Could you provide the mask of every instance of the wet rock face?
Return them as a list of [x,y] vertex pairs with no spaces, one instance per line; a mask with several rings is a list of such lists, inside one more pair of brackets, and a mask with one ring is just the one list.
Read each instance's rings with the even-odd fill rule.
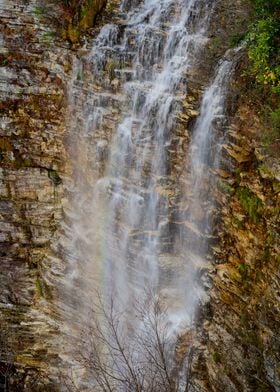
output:
[[[214,314],[213,325],[210,329],[210,342],[212,350],[220,351],[221,358],[226,357],[228,362],[236,365],[224,370],[222,365],[218,366],[220,373],[214,377],[217,383],[223,372],[228,372],[228,377],[232,376],[233,384],[232,390],[240,390],[239,383],[245,390],[252,391],[259,390],[263,391],[280,390],[279,377],[279,311],[279,234],[276,229],[279,224],[279,180],[277,180],[277,164],[279,174],[279,161],[271,162],[271,158],[268,153],[260,157],[258,153],[258,134],[261,128],[252,106],[244,104],[239,107],[237,115],[234,119],[230,151],[236,152],[233,158],[237,169],[229,204],[223,206],[222,214],[223,220],[223,227],[220,236],[220,245],[219,264],[217,268],[217,274],[214,279],[215,286],[212,293],[212,307]],[[260,169],[266,167],[276,168],[268,178]]]
[[[261,135],[264,131],[255,106],[249,99],[239,98],[236,114],[232,118],[227,142],[224,146],[224,166],[217,183],[216,197],[220,207],[221,215],[220,225],[217,227],[218,245],[213,248],[216,264],[212,273],[213,285],[211,290],[207,317],[209,321],[204,321],[205,367],[203,371],[204,387],[208,391],[280,391],[279,368],[279,233],[279,160],[261,141]],[[241,77],[237,73],[236,80]]]
[[49,1],[45,0],[37,0],[37,13],[50,24],[54,26],[62,38],[73,44],[77,43],[84,33],[95,25],[96,18],[101,11],[103,10],[107,3],[113,9],[117,0],[57,0],[53,0]]
[[[0,322],[7,348],[0,350],[1,356],[0,362],[6,362],[8,357],[17,364],[17,377],[12,370],[15,385],[23,382],[28,390],[55,391],[55,386],[48,379],[58,362],[59,338],[57,308],[54,304],[59,276],[63,267],[56,245],[58,238],[57,228],[62,220],[62,199],[65,195],[64,180],[68,173],[68,153],[79,156],[78,164],[85,165],[85,182],[87,169],[96,171],[93,177],[97,178],[104,171],[109,145],[119,113],[120,94],[108,105],[110,109],[104,126],[92,136],[101,140],[97,147],[95,157],[81,155],[74,147],[67,149],[66,86],[75,52],[63,41],[59,40],[54,25],[42,23],[42,8],[38,1],[4,0],[0,6],[0,166],[0,289]],[[217,228],[218,244],[214,247],[216,263],[211,274],[213,282],[206,314],[202,323],[199,349],[194,353],[193,384],[201,391],[280,391],[279,346],[279,273],[277,261],[277,225],[279,178],[277,166],[254,141],[259,127],[257,115],[251,117],[252,106],[239,103],[237,115],[233,118],[228,140],[224,147],[224,162],[230,162],[220,172],[216,187],[211,189],[211,197],[217,200],[222,222]],[[240,31],[238,25],[244,14],[244,4],[222,0],[219,4],[211,29],[213,33],[207,45],[207,60],[192,74],[187,98],[178,114],[178,124],[168,151],[170,163],[170,183],[159,184],[158,191],[162,198],[167,198],[175,205],[178,197],[174,192],[174,179],[184,175],[186,146],[189,142],[191,126],[196,116],[201,88],[209,79],[209,70],[218,56],[229,46],[230,36]],[[129,78],[129,74],[114,74],[114,63],[105,65],[103,83],[107,83],[112,92],[117,93],[121,78]],[[90,84],[90,88],[101,89],[95,81],[87,79],[87,64],[84,64],[77,113],[86,104],[88,97],[84,83]],[[65,38],[76,43],[76,23],[70,21]],[[163,274],[176,259],[175,255],[173,259],[162,258]],[[138,1],[126,1],[126,8],[130,3],[138,5]],[[76,115],[78,131],[81,119]],[[99,1],[98,10],[105,4]],[[166,239],[170,239],[171,228]],[[111,99],[107,94],[104,99]]]
[[[1,330],[6,326],[7,336],[6,343],[11,349],[12,361],[17,363],[18,370],[32,374],[34,368],[44,371],[55,355],[48,343],[48,336],[55,334],[55,327],[51,316],[52,310],[51,301],[52,295],[50,287],[54,270],[50,270],[48,259],[51,254],[51,246],[56,240],[57,228],[62,216],[61,199],[63,192],[62,180],[65,169],[65,152],[63,140],[65,132],[64,115],[65,93],[64,89],[66,70],[69,64],[67,51],[54,42],[54,34],[51,29],[41,24],[36,13],[37,2],[27,1],[3,1],[0,6],[0,34],[1,38],[0,61],[0,109],[1,113],[0,128],[0,168],[1,260],[0,285]],[[4,353],[0,361],[5,361]]]
[[[25,388],[29,390],[57,390],[50,380],[54,372],[51,367],[57,368],[59,348],[58,319],[57,308],[53,303],[57,296],[58,278],[63,268],[61,258],[58,254],[58,227],[62,220],[62,199],[64,195],[64,181],[67,171],[67,126],[66,115],[67,87],[73,56],[69,35],[62,41],[57,19],[63,12],[60,4],[34,0],[3,0],[0,5],[0,126],[0,255],[1,259],[0,278],[0,311],[1,335],[0,366],[3,366],[10,388]],[[106,3],[101,0],[93,2],[71,2],[72,7],[79,7],[75,26],[79,26],[80,32],[93,25],[96,15]],[[17,364],[10,367],[5,365],[6,362]],[[72,22],[64,20],[64,27]]]

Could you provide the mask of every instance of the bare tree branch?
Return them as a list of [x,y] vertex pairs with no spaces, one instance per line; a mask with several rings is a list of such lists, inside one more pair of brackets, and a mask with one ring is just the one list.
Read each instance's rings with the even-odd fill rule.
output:
[[[94,387],[93,391],[112,392],[117,392],[121,391],[132,392],[178,392],[182,376],[179,371],[184,371],[186,378],[184,385],[185,392],[190,388],[189,378],[191,374],[191,365],[193,354],[192,335],[176,337],[170,331],[169,321],[166,309],[162,305],[157,297],[148,293],[149,300],[143,301],[135,306],[129,321],[127,315],[129,311],[119,312],[113,298],[106,302],[97,293],[97,302],[94,306],[92,311],[91,326],[84,331],[82,343],[77,354],[78,360],[87,373],[90,380],[90,387]],[[184,348],[178,355],[176,347],[181,339],[185,339]],[[68,381],[68,390],[74,392],[78,390],[75,384],[71,385]]]

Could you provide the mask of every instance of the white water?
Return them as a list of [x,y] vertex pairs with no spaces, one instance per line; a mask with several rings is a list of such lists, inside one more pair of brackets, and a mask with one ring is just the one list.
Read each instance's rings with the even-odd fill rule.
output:
[[179,332],[192,326],[199,303],[204,301],[205,293],[199,278],[201,269],[205,269],[209,235],[211,237],[211,204],[208,199],[209,191],[209,167],[217,165],[211,154],[213,143],[217,143],[214,122],[224,117],[224,97],[231,68],[231,61],[223,61],[210,87],[205,91],[201,106],[201,113],[195,124],[189,149],[185,151],[186,157],[184,181],[172,178],[170,155],[176,135],[176,116],[182,109],[182,103],[187,97],[188,77],[207,41],[207,28],[213,8],[208,0],[147,0],[142,3],[123,1],[122,8],[128,15],[117,25],[106,25],[94,42],[90,55],[75,63],[69,98],[69,122],[72,134],[70,143],[74,169],[73,182],[68,184],[70,204],[66,207],[65,236],[63,245],[66,261],[66,280],[61,291],[72,323],[68,323],[68,335],[78,335],[83,326],[91,323],[90,308],[95,301],[97,291],[107,300],[113,296],[118,310],[122,310],[125,323],[136,328],[135,308],[138,304],[147,302],[147,292],[152,292],[165,305],[171,331]]

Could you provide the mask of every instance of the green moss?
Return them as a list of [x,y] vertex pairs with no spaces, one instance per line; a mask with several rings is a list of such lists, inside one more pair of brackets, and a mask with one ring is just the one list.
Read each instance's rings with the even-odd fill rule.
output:
[[232,226],[237,228],[238,229],[243,229],[241,228],[245,225],[244,224],[243,220],[242,220],[235,216],[233,216],[231,220],[231,224]]
[[269,261],[270,255],[270,251],[268,247],[267,246],[263,252],[262,257],[263,261],[267,261],[265,262]]
[[244,340],[246,344],[246,345],[253,346],[260,350],[262,350],[263,349],[262,344],[260,340],[260,338],[258,334],[257,330],[249,329],[251,330],[247,330],[244,335]]
[[46,45],[50,45],[53,41],[56,35],[56,32],[52,31],[48,31],[50,32],[43,32],[40,37],[40,42]]
[[248,325],[248,315],[246,313],[242,313],[240,317],[240,325],[243,327],[247,327]]
[[84,6],[82,6],[81,9],[81,18],[83,19],[87,17],[89,12],[89,11],[88,7]]
[[44,295],[43,289],[43,285],[39,277],[38,277],[35,282],[36,292],[39,297],[43,297],[44,296],[43,293]]
[[246,264],[242,263],[240,263],[238,267],[238,270],[241,277],[241,280],[243,283],[246,282],[249,276],[249,268]]
[[277,108],[277,109],[271,112],[270,115],[273,128],[274,129],[278,136],[280,136],[280,108]]
[[23,161],[24,168],[25,167],[31,167],[33,164],[32,160],[28,158],[24,158]]
[[280,191],[280,182],[278,181],[274,181],[272,185],[273,185],[273,189],[275,193],[279,193]]
[[62,179],[61,178],[57,172],[57,171],[50,169],[48,171],[48,176],[55,186],[57,186],[61,184],[62,183]]
[[24,158],[20,155],[17,153],[14,154],[15,158],[15,159],[13,163],[13,166],[16,168],[31,167],[33,166],[33,161],[29,158]]
[[209,47],[208,45],[211,55],[216,55],[216,54],[222,46],[223,42],[221,38],[222,37],[216,36],[218,37],[212,37],[209,42]]
[[220,190],[226,193],[228,193],[233,194],[235,191],[235,189],[231,186],[224,180],[220,178],[218,178],[217,181],[217,185]]
[[77,81],[79,81],[83,80],[83,75],[82,71],[78,71],[77,76]]
[[40,298],[44,298],[48,300],[54,299],[53,298],[52,293],[50,287],[38,276],[35,282],[35,287],[37,296]]
[[80,31],[79,27],[75,26],[74,25],[70,23],[66,32],[65,31],[66,38],[68,38],[71,42],[72,43],[77,43],[79,39],[80,35]]
[[248,268],[244,263],[241,263],[238,268],[240,273],[240,274],[244,275],[246,272],[247,274]]
[[106,4],[106,0],[82,0],[78,1],[74,0],[70,2],[61,0],[59,0],[62,5],[61,21],[58,21],[59,25],[62,26],[61,31],[63,38],[68,39],[71,43],[75,44],[79,41],[80,35],[88,29],[94,26],[94,23],[96,16]]
[[[270,147],[280,135],[279,136],[278,131],[274,131],[273,129],[267,129],[262,133],[262,137],[261,140],[264,147]],[[270,173],[270,169],[269,171],[268,175]]]
[[237,33],[233,34],[230,38],[230,45],[233,49],[234,48],[241,44],[244,39],[245,39],[246,35],[247,34],[241,33]]
[[212,355],[213,359],[215,363],[220,363],[221,361],[221,357],[219,353],[220,352],[214,351]]
[[230,377],[231,373],[231,372],[228,366],[225,365],[223,368],[224,373],[229,377]]
[[116,7],[116,3],[114,1],[110,0],[108,0],[107,3],[107,4],[106,8],[108,12],[113,13],[115,11]]
[[237,194],[239,198],[241,204],[243,208],[249,216],[250,218],[255,224],[258,223],[262,215],[263,211],[263,205],[261,200],[251,192],[248,188],[243,187],[241,187],[237,189]]
[[42,18],[45,14],[45,9],[43,7],[37,6],[33,8],[33,15],[37,17],[38,18]]
[[270,391],[266,385],[262,384],[258,384],[256,387],[256,392],[268,392]]
[[262,177],[271,177],[272,173],[271,175],[271,171],[270,168],[265,164],[263,163],[258,166],[258,171]]
[[273,244],[275,240],[276,236],[276,234],[272,229],[268,229],[270,230],[267,230],[266,237],[266,243],[268,246]]
[[3,65],[3,67],[8,65],[9,63],[9,59],[5,58],[6,59],[3,59],[0,63],[1,68]]
[[118,66],[118,64],[114,59],[110,59],[107,61],[106,68],[106,72],[108,73],[110,80],[113,80],[115,77],[115,70]]

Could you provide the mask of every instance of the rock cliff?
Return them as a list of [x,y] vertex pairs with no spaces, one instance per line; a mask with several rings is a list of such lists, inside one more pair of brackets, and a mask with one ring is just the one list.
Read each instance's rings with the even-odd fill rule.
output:
[[[260,107],[249,88],[246,95],[239,98],[236,112],[231,118],[228,143],[223,146],[227,164],[221,172],[217,182],[217,198],[221,213],[221,224],[217,229],[218,245],[213,248],[217,263],[212,274],[213,278],[213,287],[210,292],[209,313],[209,321],[205,322],[207,353],[206,366],[209,378],[207,390],[222,391],[280,391],[279,372],[279,230],[279,140],[272,138],[267,142],[263,137],[271,132],[259,117]],[[242,80],[241,71],[236,76],[236,80]]]
[[[95,30],[91,29],[98,14],[105,6],[105,1],[48,3],[34,0],[3,0],[0,4],[0,104],[1,118],[0,141],[0,211],[1,217],[0,241],[1,257],[0,278],[1,342],[0,357],[1,383],[8,382],[10,390],[46,391],[59,389],[54,369],[59,365],[59,338],[61,317],[56,300],[60,278],[64,271],[63,250],[59,246],[59,226],[63,219],[63,200],[68,197],[63,181],[70,175],[69,154],[76,152],[68,148],[67,107],[67,90],[75,58],[81,56],[87,45],[81,50],[81,41],[90,42]],[[212,283],[207,304],[201,312],[199,330],[192,367],[192,389],[202,391],[259,391],[280,391],[279,330],[279,234],[277,230],[279,223],[279,142],[264,144],[261,133],[265,125],[259,119],[259,108],[250,90],[244,90],[243,70],[246,65],[245,54],[240,61],[228,100],[228,135],[223,146],[223,166],[212,185],[211,194],[217,205],[216,237],[211,256],[213,265],[209,273]],[[211,25],[211,37],[195,71],[190,77],[190,97],[177,130],[177,142],[170,150],[170,160],[174,177],[181,173],[185,147],[189,140],[184,129],[191,129],[203,88],[208,82],[215,63],[232,43],[235,37],[244,33],[251,10],[245,1],[220,0]],[[103,17],[110,21],[116,2],[110,1]],[[108,133],[112,132],[112,116],[106,124]],[[118,79],[114,74],[114,82],[113,89],[118,89]],[[101,158],[99,171],[105,170]],[[161,188],[162,193],[173,191]]]
[[[67,96],[66,86],[71,69],[72,55],[71,43],[59,38],[60,30],[49,20],[49,9],[44,8],[46,3],[35,1],[7,1],[0,3],[0,37],[1,41],[0,56],[0,94],[1,128],[0,132],[1,188],[0,208],[1,212],[1,264],[0,275],[1,331],[1,385],[8,381],[10,390],[40,390],[40,378],[44,379],[41,390],[54,390],[52,383],[47,382],[50,367],[57,366],[57,350],[54,343],[57,330],[57,311],[52,303],[55,292],[54,288],[62,263],[61,259],[54,257],[58,250],[53,250],[58,238],[57,230],[63,216],[62,199],[64,194],[63,181],[66,172],[67,160],[65,149],[66,126],[65,115]],[[93,6],[92,19],[101,6],[100,1],[97,9]]]

